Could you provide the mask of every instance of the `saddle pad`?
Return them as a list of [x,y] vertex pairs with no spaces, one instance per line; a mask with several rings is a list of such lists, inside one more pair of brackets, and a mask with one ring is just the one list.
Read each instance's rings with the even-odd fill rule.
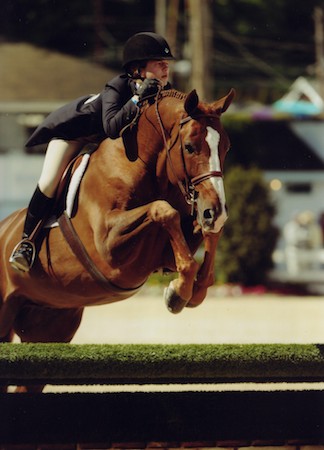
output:
[[[82,160],[80,164],[73,174],[70,181],[68,188],[66,199],[66,212],[69,218],[71,217],[76,198],[79,187],[83,176],[85,172],[89,162],[90,158],[90,153],[83,154]],[[45,225],[45,228],[54,228],[59,226],[56,216],[50,217]]]

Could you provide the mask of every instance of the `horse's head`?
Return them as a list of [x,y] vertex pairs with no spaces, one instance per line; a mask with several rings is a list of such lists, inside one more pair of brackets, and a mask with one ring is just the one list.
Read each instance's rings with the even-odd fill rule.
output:
[[220,121],[221,114],[226,111],[234,97],[235,93],[233,89],[226,96],[210,104],[200,102],[195,90],[186,96],[183,106],[180,122],[174,124],[171,134],[170,144],[167,149],[168,155],[168,172],[170,181],[178,184],[189,204],[196,205],[198,222],[204,233],[219,233],[227,219],[227,212],[223,178],[223,166],[225,157],[230,145],[229,138]]

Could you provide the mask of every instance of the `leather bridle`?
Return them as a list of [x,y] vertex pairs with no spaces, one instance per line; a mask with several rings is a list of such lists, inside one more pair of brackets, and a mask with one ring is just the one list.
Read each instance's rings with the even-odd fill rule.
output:
[[[180,133],[182,126],[192,120],[202,117],[218,117],[220,116],[209,114],[203,115],[205,114],[196,115],[193,117],[189,115],[179,121],[177,137],[172,144],[168,144],[166,136],[166,131],[164,128],[163,123],[158,108],[158,95],[155,104],[155,109],[163,140],[167,155],[167,158],[172,172],[176,180],[180,190],[186,201],[192,207],[192,214],[196,203],[197,193],[195,187],[204,181],[214,177],[223,178],[223,174],[221,170],[217,171],[209,171],[198,175],[190,179],[186,166],[184,153],[185,149]],[[183,169],[185,176],[183,181],[180,180],[175,171],[170,154],[178,139],[180,140],[181,155],[183,164]]]

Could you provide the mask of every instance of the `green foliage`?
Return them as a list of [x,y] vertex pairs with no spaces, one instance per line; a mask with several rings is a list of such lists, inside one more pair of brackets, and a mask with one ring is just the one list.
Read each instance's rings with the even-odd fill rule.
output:
[[216,261],[216,279],[221,282],[238,283],[248,286],[266,283],[267,273],[272,266],[272,254],[275,247],[278,235],[278,230],[272,223],[276,210],[271,200],[268,188],[262,177],[262,173],[258,168],[244,169],[238,166],[229,170],[225,177],[225,186],[229,215],[229,219],[225,225],[219,246]]
[[[233,86],[237,88],[239,99],[258,98],[259,101],[270,102],[282,95],[297,77],[311,72],[315,59],[314,30],[314,9],[316,5],[322,6],[322,0],[309,0],[305,2],[292,0],[214,0],[210,3],[211,26],[210,33],[213,37],[213,49],[210,56],[210,65],[216,82],[214,88],[216,97],[225,90]],[[110,67],[120,67],[120,59],[123,45],[128,37],[136,32],[153,30],[157,19],[164,20],[155,16],[155,1],[147,2],[143,0],[68,0],[1,0],[2,12],[0,16],[1,36],[4,40],[20,40],[29,42],[48,48],[83,57],[91,57],[100,48],[102,52],[102,62]],[[175,52],[180,59],[188,57],[188,34],[189,10],[185,1],[181,0],[179,4],[179,13],[177,17],[177,28]]]

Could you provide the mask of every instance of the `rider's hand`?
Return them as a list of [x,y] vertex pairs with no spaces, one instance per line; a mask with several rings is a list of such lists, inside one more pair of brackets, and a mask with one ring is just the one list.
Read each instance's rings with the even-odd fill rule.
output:
[[147,97],[155,95],[158,91],[159,90],[160,82],[156,79],[150,79],[146,78],[140,85],[137,89],[136,93],[139,97],[139,101],[140,101]]

